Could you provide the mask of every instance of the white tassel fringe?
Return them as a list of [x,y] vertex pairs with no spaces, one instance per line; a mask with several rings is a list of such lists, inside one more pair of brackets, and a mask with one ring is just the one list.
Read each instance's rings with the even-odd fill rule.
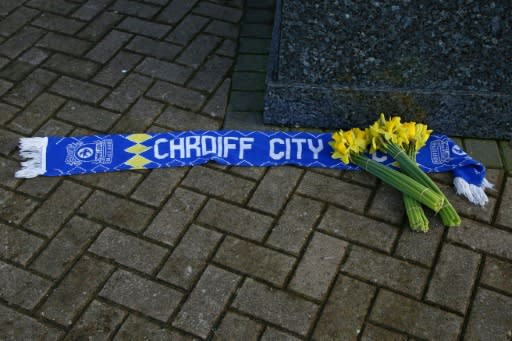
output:
[[46,171],[46,150],[49,138],[33,137],[31,138],[20,138],[19,148],[21,157],[25,158],[26,161],[21,162],[22,169],[15,173],[15,178],[32,178],[45,173]]
[[481,186],[477,186],[469,183],[461,177],[455,177],[453,182],[456,190],[457,194],[465,196],[468,200],[474,204],[478,205],[483,206],[488,202],[488,198],[485,192],[485,189],[492,188],[495,186],[486,179],[484,179]]

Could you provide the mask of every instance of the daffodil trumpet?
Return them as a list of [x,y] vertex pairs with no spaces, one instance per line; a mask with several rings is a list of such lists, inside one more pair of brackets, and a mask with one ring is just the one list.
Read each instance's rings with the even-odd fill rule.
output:
[[379,163],[363,155],[367,148],[369,141],[369,137],[368,130],[363,130],[356,128],[346,131],[340,131],[333,133],[333,141],[329,142],[334,151],[331,157],[340,159],[347,164],[351,162],[375,176],[398,190],[437,212],[444,206],[444,199],[442,196],[408,176]]

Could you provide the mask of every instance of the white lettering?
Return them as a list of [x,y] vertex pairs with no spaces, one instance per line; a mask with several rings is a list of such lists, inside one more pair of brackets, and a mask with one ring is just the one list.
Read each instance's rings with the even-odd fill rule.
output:
[[[215,138],[216,137],[210,136],[202,136],[201,139],[201,145],[202,155],[204,156],[208,154],[215,154],[217,149]],[[207,141],[210,141],[211,149],[208,149],[208,145]]]
[[[194,150],[196,154],[196,158],[201,156],[201,152],[199,144],[200,144],[200,137],[198,136],[187,136],[186,139],[186,157],[190,159],[192,150]],[[191,140],[195,140],[192,143]]]
[[318,147],[315,147],[313,143],[314,140],[310,139],[308,139],[308,146],[309,150],[313,152],[314,155],[313,156],[314,159],[318,159],[319,152],[323,150],[323,141],[320,139],[316,140],[318,141]]
[[254,138],[245,137],[241,137],[243,138],[240,138],[240,142],[239,159],[244,159],[244,152],[247,150],[251,150],[252,148],[252,143],[254,142]]
[[184,139],[182,138],[177,139],[178,143],[175,143],[176,139],[170,141],[169,146],[170,144],[170,156],[172,159],[176,159],[175,152],[179,150],[180,156],[179,158],[184,158],[185,156],[185,152]]
[[275,160],[279,160],[283,158],[284,154],[282,151],[278,153],[275,152],[275,145],[278,144],[284,145],[285,143],[283,139],[278,138],[274,138],[270,140],[270,151],[269,153],[271,158]]
[[306,143],[306,139],[300,138],[301,139],[293,138],[292,138],[291,142],[296,144],[297,148],[297,151],[296,156],[298,160],[302,159],[302,144]]
[[228,157],[229,152],[230,150],[234,150],[236,149],[236,145],[232,143],[229,142],[231,141],[235,141],[239,139],[235,137],[224,137],[224,151],[223,156],[224,158]]
[[167,143],[168,141],[168,140],[164,138],[161,138],[155,141],[154,150],[154,157],[158,159],[163,159],[168,157],[169,155],[169,153],[160,154],[159,145],[163,143]]

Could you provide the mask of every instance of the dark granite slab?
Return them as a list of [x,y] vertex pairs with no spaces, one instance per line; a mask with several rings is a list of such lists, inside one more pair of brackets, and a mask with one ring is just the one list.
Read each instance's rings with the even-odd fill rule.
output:
[[282,0],[278,3],[266,90],[264,120],[270,124],[331,128],[363,126],[375,120],[379,112],[402,115],[404,119],[413,119],[426,122],[437,131],[452,135],[511,139],[512,135],[512,2],[508,0],[490,2],[465,0],[453,1],[356,1]]

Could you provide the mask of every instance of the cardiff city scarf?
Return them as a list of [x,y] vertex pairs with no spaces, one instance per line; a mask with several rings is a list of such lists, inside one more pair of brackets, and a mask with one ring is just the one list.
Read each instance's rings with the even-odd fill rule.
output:
[[[347,170],[359,170],[357,166],[344,164],[339,160],[331,158],[332,150],[328,143],[332,138],[331,133],[247,131],[225,130],[227,131],[193,131],[131,134],[97,135],[74,137],[37,137],[20,139],[20,155],[28,160],[22,162],[22,169],[15,173],[18,178],[31,178],[39,175],[50,176],[60,176],[155,168],[193,166],[213,161],[223,165],[257,167],[264,167],[290,165]],[[454,176],[454,184],[458,193],[464,195],[473,203],[483,205],[488,201],[484,190],[492,186],[485,178],[485,166],[473,159],[448,137],[433,134],[417,156],[417,162],[425,172],[452,172]],[[394,160],[385,154],[376,153],[370,156],[378,162],[394,167]]]

